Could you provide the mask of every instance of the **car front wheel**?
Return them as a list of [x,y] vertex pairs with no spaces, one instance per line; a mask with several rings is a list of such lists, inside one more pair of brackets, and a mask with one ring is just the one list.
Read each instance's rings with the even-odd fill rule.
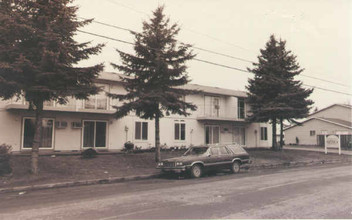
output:
[[240,162],[238,161],[234,161],[232,164],[231,169],[232,173],[239,173],[240,171]]
[[202,172],[203,172],[201,165],[197,164],[193,165],[190,171],[191,171],[191,176],[194,178],[198,178],[202,176]]

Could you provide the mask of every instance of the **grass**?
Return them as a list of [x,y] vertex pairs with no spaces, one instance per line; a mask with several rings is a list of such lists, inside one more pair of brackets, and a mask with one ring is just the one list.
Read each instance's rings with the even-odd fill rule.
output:
[[[121,177],[135,175],[141,175],[157,173],[160,172],[155,169],[154,152],[147,152],[145,153],[140,153],[100,155],[92,159],[81,159],[79,155],[63,156],[40,156],[39,161],[40,175],[34,176],[29,173],[30,161],[30,156],[12,156],[11,161],[13,172],[12,176],[0,177],[0,187],[18,186],[40,184],[60,182],[84,180],[93,179],[115,177]],[[337,160],[344,162],[351,162],[351,156],[332,154],[325,155],[324,153],[293,150],[273,151],[266,149],[249,149],[248,151],[253,162],[251,166],[256,166],[264,164],[279,164],[291,162],[303,162]],[[183,151],[164,151],[161,158],[168,158],[182,155]]]

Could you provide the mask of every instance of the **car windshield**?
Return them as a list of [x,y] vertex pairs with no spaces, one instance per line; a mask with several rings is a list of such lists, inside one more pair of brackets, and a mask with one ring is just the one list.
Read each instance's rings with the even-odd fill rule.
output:
[[207,151],[208,147],[193,147],[189,149],[183,154],[183,156],[194,155],[201,155],[205,153]]

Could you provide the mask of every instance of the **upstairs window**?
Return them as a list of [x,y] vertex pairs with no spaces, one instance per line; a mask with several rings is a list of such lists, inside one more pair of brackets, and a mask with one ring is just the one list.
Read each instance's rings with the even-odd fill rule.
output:
[[84,103],[84,108],[87,109],[94,109],[103,110],[107,110],[108,100],[108,96],[107,98],[106,93],[108,90],[108,85],[97,84],[99,85],[96,85],[102,89],[98,94],[90,96],[87,101],[86,99]]
[[245,105],[244,98],[238,98],[238,110],[237,108],[238,112],[237,110],[238,114],[238,118],[240,119],[244,119],[245,117]]
[[204,96],[205,112],[204,112],[206,116],[216,117],[220,117],[220,113],[221,103],[220,97],[206,96]]
[[310,136],[315,136],[316,133],[315,130],[310,130]]

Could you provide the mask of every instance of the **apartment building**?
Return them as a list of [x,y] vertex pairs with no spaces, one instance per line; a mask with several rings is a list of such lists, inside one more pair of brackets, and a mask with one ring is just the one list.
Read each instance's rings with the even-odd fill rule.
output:
[[[114,73],[102,72],[96,81],[97,85],[103,88],[102,92],[85,100],[69,99],[68,103],[64,105],[53,102],[47,102],[44,106],[44,114],[42,131],[41,150],[52,151],[78,151],[91,147],[101,150],[121,150],[125,141],[132,141],[137,147],[146,148],[154,146],[154,121],[141,119],[132,113],[118,120],[114,117],[114,105],[120,105],[119,101],[107,97],[104,92],[110,92],[123,94],[125,92],[119,74]],[[189,117],[174,115],[165,117],[160,120],[160,142],[166,147],[212,144],[237,143],[251,147],[269,147],[271,142],[271,130],[268,123],[249,123],[244,120],[249,108],[245,101],[246,96],[245,92],[193,84],[183,86],[188,89],[199,89],[202,93],[186,96],[185,100],[199,106]],[[12,145],[14,151],[30,151],[34,135],[34,113],[28,110],[28,104],[22,99],[13,98],[12,100],[0,100],[0,142]]]

